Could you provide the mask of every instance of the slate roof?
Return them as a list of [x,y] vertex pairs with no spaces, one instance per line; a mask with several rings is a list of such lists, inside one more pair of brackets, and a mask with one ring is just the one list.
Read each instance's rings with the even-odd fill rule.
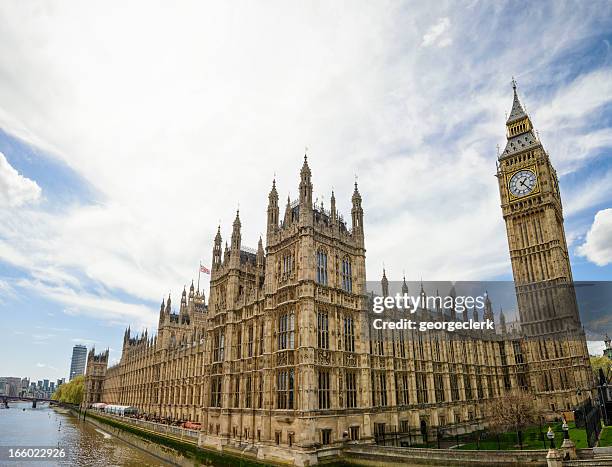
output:
[[518,97],[515,84],[513,84],[514,94],[513,103],[511,111],[508,117],[507,124],[508,124],[521,119],[527,117],[527,115]]
[[534,148],[540,144],[535,135],[532,129],[527,132],[516,136],[509,139],[506,146],[504,150],[500,155],[500,158],[515,154],[527,149]]

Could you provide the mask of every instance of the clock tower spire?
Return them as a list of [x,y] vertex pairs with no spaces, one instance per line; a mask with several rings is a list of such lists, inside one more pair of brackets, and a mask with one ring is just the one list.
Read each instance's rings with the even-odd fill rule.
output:
[[572,329],[579,329],[580,325],[563,222],[562,205],[556,172],[547,153],[534,132],[532,124],[519,99],[515,81],[513,80],[513,104],[507,123],[507,145],[499,156],[497,177],[499,182],[502,209],[507,231],[509,248],[519,307],[522,330],[528,337],[565,332],[568,326]]
[[[547,408],[559,407],[562,401],[573,397],[569,390],[588,380],[588,353],[577,306],[565,233],[562,205],[557,174],[547,153],[536,135],[530,118],[519,100],[516,83],[513,79],[513,102],[511,111],[506,123],[506,147],[498,156],[497,173],[503,216],[505,222],[522,332],[534,349],[532,355],[540,355],[540,361],[531,363],[530,370],[537,387],[535,391],[556,392],[548,400]],[[547,349],[564,342],[563,346],[575,349],[582,363],[571,375],[563,373],[550,389],[550,385],[539,387],[545,379],[550,377],[549,362],[545,362],[550,356],[569,357],[570,351],[552,352]],[[568,361],[564,368],[572,368],[572,363]],[[574,380],[569,383],[570,375]]]

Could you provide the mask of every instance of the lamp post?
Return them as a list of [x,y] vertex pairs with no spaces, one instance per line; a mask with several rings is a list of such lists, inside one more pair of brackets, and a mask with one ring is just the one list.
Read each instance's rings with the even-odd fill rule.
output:
[[556,448],[555,446],[554,439],[555,435],[551,427],[549,426],[547,433],[547,435],[546,435],[550,442],[550,449],[554,450]]
[[569,427],[565,419],[566,418],[563,418],[562,429],[564,436],[564,440],[569,439],[570,439],[569,434]]

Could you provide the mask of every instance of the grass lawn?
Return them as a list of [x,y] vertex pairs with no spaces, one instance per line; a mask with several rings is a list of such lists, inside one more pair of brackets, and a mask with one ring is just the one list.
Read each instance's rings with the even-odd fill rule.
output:
[[[496,435],[490,434],[487,439],[481,440],[479,444],[472,440],[464,442],[460,439],[460,445],[457,449],[468,450],[474,450],[478,449],[483,450],[511,450],[520,449],[516,432],[507,432],[499,435],[499,445]],[[550,441],[546,440],[546,446],[541,438],[538,426],[536,426],[525,429],[522,435],[522,449],[528,450],[539,449],[548,449]],[[575,443],[577,448],[586,448],[587,446],[585,429],[576,429],[574,422],[568,423],[570,437]],[[561,428],[561,423],[550,424],[555,434],[555,444],[558,448],[563,441],[563,432]],[[543,425],[541,429],[544,436],[548,429],[548,425]],[[610,442],[612,445],[612,430],[609,431]]]
[[607,426],[602,429],[602,432],[599,441],[599,446],[602,447],[612,446],[612,426]]

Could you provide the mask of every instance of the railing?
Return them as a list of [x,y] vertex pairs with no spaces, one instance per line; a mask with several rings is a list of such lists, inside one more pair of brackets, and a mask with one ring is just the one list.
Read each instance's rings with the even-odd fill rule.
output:
[[154,422],[102,412],[96,412],[97,414],[125,423],[133,425],[161,434],[171,435],[183,439],[187,438],[192,440],[197,441],[199,434],[199,430],[193,430],[175,426]]

